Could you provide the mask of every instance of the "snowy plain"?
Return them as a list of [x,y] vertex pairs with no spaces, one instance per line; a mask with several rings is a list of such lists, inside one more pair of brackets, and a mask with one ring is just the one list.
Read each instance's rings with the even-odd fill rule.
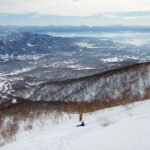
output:
[[79,119],[79,114],[73,114],[69,116],[66,114],[63,115],[62,118],[58,118],[53,120],[51,117],[47,118],[43,118],[43,120],[34,122],[33,129],[29,131],[23,131],[21,128],[16,137],[16,141],[15,141],[0,148],[0,150],[150,150],[150,99],[145,101],[138,102],[131,104],[127,104],[129,105],[115,107],[97,111],[92,113],[83,114],[83,119],[86,125],[87,126],[81,127],[76,127],[76,125],[80,124]]

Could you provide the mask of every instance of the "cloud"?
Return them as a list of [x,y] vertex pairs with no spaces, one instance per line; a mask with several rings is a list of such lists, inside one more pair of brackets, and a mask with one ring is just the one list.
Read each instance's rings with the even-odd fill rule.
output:
[[37,18],[41,17],[41,15],[39,14],[34,14],[30,17]]
[[[150,11],[150,0],[0,0],[0,13],[11,14],[18,14],[31,13],[35,13],[45,15],[50,15],[69,16],[87,16],[94,15],[107,12],[111,12],[130,11],[134,12],[137,11]],[[107,15],[107,17],[112,17],[114,16]]]
[[142,15],[138,16],[137,15],[133,16],[135,15],[131,16],[133,15],[129,16],[131,15],[124,17],[123,18],[123,19],[128,20],[134,20],[145,19],[149,20],[147,19],[150,18],[150,12],[148,16],[148,13],[147,15],[143,15],[142,17]]
[[103,17],[114,18],[119,18],[119,16],[111,14],[107,14],[102,16],[105,16]]
[[[129,16],[129,17],[124,17],[123,19],[126,19],[126,20],[135,20],[136,19],[139,18],[138,16]],[[140,16],[141,17],[141,16]]]

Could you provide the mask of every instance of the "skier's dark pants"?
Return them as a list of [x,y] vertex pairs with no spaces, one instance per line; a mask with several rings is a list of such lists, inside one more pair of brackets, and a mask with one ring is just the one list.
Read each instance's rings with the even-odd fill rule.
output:
[[83,126],[85,125],[77,125],[77,127]]

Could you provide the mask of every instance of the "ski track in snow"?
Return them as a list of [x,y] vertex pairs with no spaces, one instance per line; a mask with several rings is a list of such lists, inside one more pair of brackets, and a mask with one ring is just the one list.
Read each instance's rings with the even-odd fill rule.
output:
[[78,120],[78,114],[71,115],[71,119],[68,115],[63,115],[63,120],[59,119],[59,123],[55,123],[50,119],[44,121],[44,125],[40,125],[37,123],[35,123],[35,127],[30,131],[21,131],[17,134],[16,141],[4,146],[0,150],[150,150],[150,141],[149,143],[150,135],[150,100],[146,100],[148,101],[137,102],[129,105],[116,107],[102,110],[89,114],[84,114],[83,119],[86,125],[85,127],[76,127],[76,125],[81,123]]

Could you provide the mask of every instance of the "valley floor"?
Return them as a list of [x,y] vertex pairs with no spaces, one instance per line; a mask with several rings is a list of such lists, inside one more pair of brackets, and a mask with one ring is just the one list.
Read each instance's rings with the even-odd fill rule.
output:
[[78,114],[71,115],[69,116],[65,114],[63,115],[62,119],[54,120],[53,121],[49,118],[42,123],[40,122],[36,122],[33,129],[29,131],[20,130],[16,137],[16,141],[6,145],[0,148],[0,150],[150,150],[150,99],[145,101],[138,102],[124,106],[115,107],[98,111],[94,113],[87,114],[83,114],[83,119],[86,125],[87,126],[81,127],[76,127],[77,124],[80,124]]

